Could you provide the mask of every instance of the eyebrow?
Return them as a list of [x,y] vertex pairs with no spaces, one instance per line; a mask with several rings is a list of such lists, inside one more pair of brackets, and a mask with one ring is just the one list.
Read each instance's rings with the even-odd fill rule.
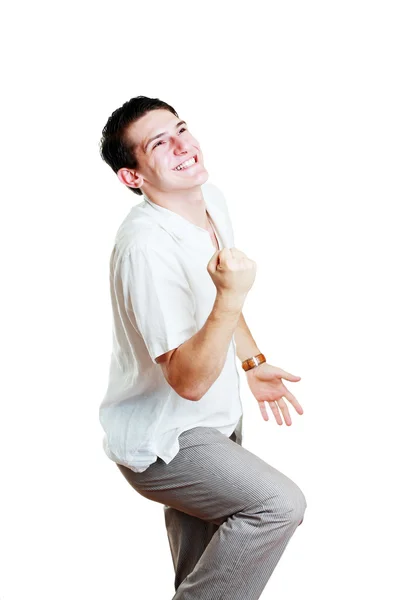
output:
[[[148,151],[147,150],[148,145],[153,141],[167,134],[167,132],[163,132],[159,134],[158,134],[147,141],[144,147],[144,152]],[[183,124],[187,125],[188,124],[184,121],[181,121],[176,124],[176,128],[177,128]]]

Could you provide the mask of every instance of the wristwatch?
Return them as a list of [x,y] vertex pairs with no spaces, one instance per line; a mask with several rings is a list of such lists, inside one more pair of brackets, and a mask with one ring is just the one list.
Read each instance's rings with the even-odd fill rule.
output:
[[246,371],[247,371],[254,368],[260,364],[266,362],[266,360],[265,356],[261,353],[257,355],[249,358],[242,362],[242,368]]

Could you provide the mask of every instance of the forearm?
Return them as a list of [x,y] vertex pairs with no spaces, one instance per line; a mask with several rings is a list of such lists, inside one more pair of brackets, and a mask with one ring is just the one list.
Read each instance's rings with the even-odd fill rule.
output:
[[241,362],[242,362],[251,357],[261,353],[247,325],[242,312],[241,312],[236,329],[235,328],[234,336],[236,347],[236,351],[237,355]]
[[203,396],[219,376],[225,363],[229,345],[235,332],[244,302],[244,298],[217,294],[213,308],[203,327],[193,336],[177,348],[171,357],[168,369],[172,387],[183,397],[197,401]]

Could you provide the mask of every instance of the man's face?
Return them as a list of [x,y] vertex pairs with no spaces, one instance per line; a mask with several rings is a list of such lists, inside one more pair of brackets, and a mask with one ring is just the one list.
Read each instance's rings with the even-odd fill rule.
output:
[[[162,109],[157,109],[149,112],[129,127],[127,131],[128,138],[136,144],[136,154],[139,166],[135,171],[135,187],[143,187],[144,192],[186,190],[203,184],[209,177],[203,163],[203,157],[199,142],[191,134],[186,123],[169,111]],[[192,163],[194,156],[195,164],[184,165],[177,170],[178,166],[188,160]]]

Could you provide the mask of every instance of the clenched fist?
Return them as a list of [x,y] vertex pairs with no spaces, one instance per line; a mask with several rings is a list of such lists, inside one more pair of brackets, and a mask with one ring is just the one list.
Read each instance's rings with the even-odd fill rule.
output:
[[255,261],[251,260],[241,251],[234,247],[232,248],[224,248],[214,253],[207,266],[207,270],[217,289],[217,292],[227,293],[233,296],[242,297],[246,295],[254,283],[257,267]]

